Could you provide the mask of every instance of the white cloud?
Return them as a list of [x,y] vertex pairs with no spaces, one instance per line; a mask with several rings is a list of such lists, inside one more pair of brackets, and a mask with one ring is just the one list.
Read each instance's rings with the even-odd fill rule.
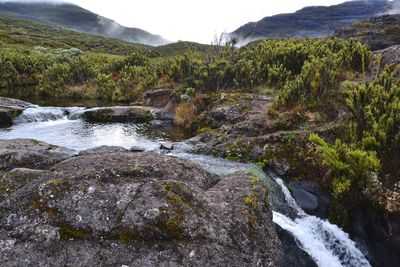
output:
[[345,1],[337,0],[244,0],[240,1],[226,0],[199,0],[195,1],[185,0],[68,0],[96,13],[114,20],[125,26],[141,28],[155,34],[158,34],[170,40],[186,40],[210,43],[213,39],[216,33],[219,34],[225,31],[230,32],[244,24],[251,21],[256,21],[266,16],[286,12],[293,12],[305,6],[316,5],[331,5],[340,3]]

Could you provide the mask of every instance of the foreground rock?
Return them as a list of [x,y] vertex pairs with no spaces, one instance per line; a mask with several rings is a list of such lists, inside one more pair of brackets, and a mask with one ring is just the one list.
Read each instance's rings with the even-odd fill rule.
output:
[[[217,177],[208,173],[196,165],[181,159],[150,153],[119,152],[110,154],[92,155],[71,158],[56,165],[49,171],[36,172],[28,179],[24,179],[29,170],[17,170],[7,174],[0,180],[0,257],[4,266],[66,266],[280,266],[282,255],[281,245],[272,222],[272,213],[269,207],[266,187],[247,174],[239,173],[219,181]],[[21,181],[18,187],[15,181]]]
[[0,127],[8,127],[12,125],[13,123],[13,119],[21,114],[22,114],[23,110],[30,107],[33,107],[33,105],[27,102],[22,101],[14,99],[2,97],[0,97]]
[[174,118],[173,114],[167,112],[160,109],[153,108],[140,106],[120,106],[115,107],[111,107],[95,108],[86,110],[81,112],[80,117],[86,121],[94,123],[146,123],[155,120],[167,121],[172,122]]
[[39,141],[27,139],[16,139],[12,140],[0,140],[0,170],[8,170],[21,167],[26,168],[40,169],[48,167],[64,160],[76,154],[76,151],[52,145]]
[[80,156],[94,155],[105,154],[120,152],[128,152],[128,149],[125,148],[120,146],[109,146],[103,145],[105,146],[101,146],[81,151],[79,153]]

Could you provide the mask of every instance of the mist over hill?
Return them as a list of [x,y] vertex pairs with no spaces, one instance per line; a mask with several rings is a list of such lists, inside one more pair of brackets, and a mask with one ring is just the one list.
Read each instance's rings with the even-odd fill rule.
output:
[[266,38],[283,38],[292,37],[296,38],[313,37],[325,37],[331,34],[337,29],[350,25],[355,21],[360,20],[387,13],[394,13],[398,11],[399,1],[375,0],[367,1],[349,1],[338,5],[328,6],[318,6],[306,7],[294,13],[282,14],[266,17],[259,21],[247,23],[231,33],[231,37],[237,38],[242,41],[247,42],[254,40]]
[[73,4],[61,2],[37,1],[20,1],[4,2],[0,2],[0,16],[10,18],[28,20],[77,31],[107,37],[114,38],[130,42],[156,46],[171,43],[158,35],[155,35],[141,29],[125,27],[114,21],[96,14]]

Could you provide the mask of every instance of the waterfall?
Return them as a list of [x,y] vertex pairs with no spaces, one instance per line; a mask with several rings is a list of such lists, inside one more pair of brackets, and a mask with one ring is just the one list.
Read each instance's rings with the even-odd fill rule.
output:
[[350,266],[359,267],[369,267],[369,263],[361,251],[357,248],[355,244],[344,231],[337,226],[314,216],[308,215],[299,207],[295,200],[291,195],[288,189],[280,178],[274,179],[280,187],[285,196],[287,203],[297,214],[296,218],[292,219],[276,211],[273,212],[273,221],[281,227],[292,234],[296,239],[300,248],[307,252],[314,260],[318,266],[325,267]]
[[42,107],[36,106],[36,107],[25,109],[21,115],[14,120],[14,124],[17,125],[26,123],[39,122],[53,121],[66,119],[68,114],[82,110],[84,108],[74,107],[65,108],[59,107]]

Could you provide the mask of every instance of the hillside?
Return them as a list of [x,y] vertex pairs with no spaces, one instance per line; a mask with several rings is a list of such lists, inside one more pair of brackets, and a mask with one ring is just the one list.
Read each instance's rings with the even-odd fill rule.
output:
[[308,7],[302,9],[294,13],[286,14],[282,14],[264,18],[257,22],[252,22],[240,27],[231,34],[231,36],[237,38],[248,41],[265,38],[310,37],[324,37],[333,33],[337,29],[349,25],[357,20],[369,18],[377,14],[389,11],[392,7],[392,3],[385,0],[375,0],[373,1],[350,1],[342,4],[326,7],[322,6]]
[[19,47],[31,49],[36,46],[39,46],[47,48],[62,49],[77,48],[86,52],[92,52],[105,53],[119,55],[128,55],[134,52],[143,52],[152,53],[155,55],[167,56],[181,54],[188,52],[208,52],[216,47],[192,42],[179,42],[155,47],[134,43],[132,43],[116,39],[87,34],[65,29],[28,21],[3,18],[0,17],[0,48],[14,48]]
[[400,15],[385,15],[383,16],[376,17],[368,20],[357,22],[350,26],[337,30],[334,34],[335,36],[346,39],[356,39],[361,42],[366,44],[373,50],[380,50],[391,46],[400,44]]
[[157,35],[152,34],[143,30],[136,28],[129,28],[122,26],[116,22],[86,10],[76,5],[67,3],[63,4],[15,2],[0,2],[0,16],[15,19],[23,19],[55,26],[90,34],[119,39],[125,41],[150,45],[162,45],[168,43],[168,41]]
[[81,33],[56,27],[35,23],[29,21],[0,18],[0,48],[9,48],[22,47],[31,48],[36,46],[40,46],[50,48],[57,48],[68,49],[73,47],[86,51],[124,55],[132,53],[132,52],[145,49],[146,50],[151,49],[151,47],[139,44],[131,43],[119,40]]

